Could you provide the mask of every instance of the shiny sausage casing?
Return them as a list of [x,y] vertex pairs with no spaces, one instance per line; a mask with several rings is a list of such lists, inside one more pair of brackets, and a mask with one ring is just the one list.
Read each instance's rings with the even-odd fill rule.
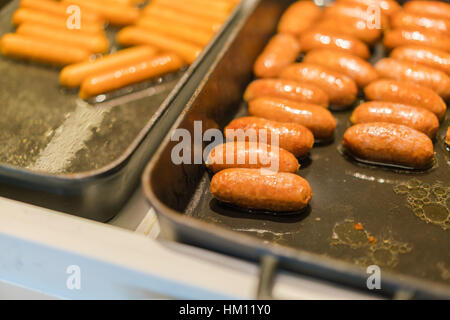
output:
[[[259,135],[263,133],[266,129],[267,136],[264,141],[260,141],[270,145],[274,135],[278,136],[278,146],[292,153],[297,157],[303,156],[307,154],[313,146],[314,142],[314,137],[310,130],[300,124],[279,122],[256,117],[243,117],[231,121],[225,129],[225,135],[227,140],[237,140],[239,141],[244,139],[249,140],[249,135],[253,140],[252,130],[257,136],[255,138],[259,140]],[[240,128],[246,136],[242,138],[239,134]]]
[[381,34],[381,29],[369,29],[367,24],[365,20],[355,18],[345,17],[339,17],[339,16],[332,19],[323,19],[317,22],[314,26],[314,30],[324,31],[341,34],[354,37],[368,44],[373,44],[380,38]]
[[404,46],[395,48],[391,53],[389,57],[399,60],[412,62],[417,63],[436,69],[440,70],[444,72],[448,75],[450,75],[450,53],[440,50],[423,46]]
[[375,64],[375,68],[380,76],[386,78],[391,78],[397,80],[412,82],[431,89],[445,99],[450,98],[450,77],[445,73],[435,69],[409,62],[406,62],[391,58],[385,58],[380,60]]
[[367,123],[357,124],[349,128],[345,133],[343,139],[343,147],[354,156],[360,159],[385,164],[390,164],[414,168],[423,168],[431,164],[434,156],[433,144],[430,138],[423,133],[409,127],[399,124],[381,122]]
[[[361,20],[366,21],[375,27],[379,27],[384,29],[389,26],[389,20],[387,15],[380,10],[379,21],[378,20],[374,10],[367,5],[358,3],[354,3],[346,2],[348,3],[338,2],[327,7],[324,11],[324,17],[328,19],[335,19],[341,17],[345,17],[356,18]],[[376,26],[378,21],[380,25]]]
[[381,11],[382,12],[388,16],[390,16],[395,13],[401,9],[401,6],[394,0],[337,0],[336,3],[357,3],[357,4],[369,6],[370,5],[376,5],[380,7]]
[[441,17],[445,18],[450,19],[450,5],[445,3],[441,1],[409,1],[404,4],[403,8],[405,11],[422,15],[427,15]]
[[437,131],[439,127],[439,121],[436,115],[429,111],[423,108],[390,102],[380,101],[370,101],[360,105],[354,110],[350,119],[353,124],[373,122],[386,122],[400,124],[413,128],[426,134],[431,138],[435,137]]
[[341,34],[337,34],[333,32],[328,31],[314,30],[315,29],[303,33],[300,37],[300,44],[302,52],[307,52],[314,49],[324,48],[341,50],[351,54],[353,54],[365,59],[369,58],[370,54],[369,50],[366,44],[356,38],[355,37]]
[[237,141],[235,142],[228,142],[217,146],[212,149],[208,157],[206,165],[211,171],[215,173],[222,170],[230,168],[250,168],[254,169],[265,168],[271,168],[280,172],[297,172],[300,166],[295,156],[291,153],[281,148],[262,143],[254,142]]
[[320,17],[321,13],[321,9],[312,2],[310,1],[297,1],[290,5],[289,7],[283,14],[278,25],[278,32],[282,33],[286,33],[295,35],[299,35],[306,30]]
[[251,116],[259,117],[275,121],[296,123],[304,126],[310,130],[313,134],[315,139],[324,140],[330,139],[333,135],[336,127],[336,121],[331,112],[321,106],[305,103],[299,103],[283,99],[268,97],[262,97],[250,101],[248,107],[248,111]]
[[377,79],[378,75],[374,67],[368,62],[354,55],[348,54],[340,51],[327,49],[319,49],[308,52],[303,61],[307,63],[319,64],[334,71],[342,73],[354,80],[359,87],[364,87],[369,83]]
[[280,75],[281,78],[312,84],[326,91],[329,96],[330,103],[336,107],[346,107],[351,105],[355,101],[358,90],[356,83],[350,78],[344,75],[317,64],[305,63],[295,63],[284,69]]
[[393,29],[406,29],[427,30],[437,32],[441,32],[448,35],[450,31],[450,19],[441,18],[428,16],[424,16],[420,14],[415,14],[404,11],[400,11],[394,15],[391,19],[391,25]]
[[307,206],[312,197],[312,191],[308,182],[301,177],[293,173],[286,173],[264,174],[258,169],[239,169],[229,169],[223,170],[215,174],[211,181],[210,188],[210,192],[214,197],[223,202],[232,204],[243,208],[261,210],[280,212],[287,212],[298,211]]
[[442,98],[432,90],[409,82],[385,79],[381,80],[378,80],[368,85],[364,90],[365,95],[368,100],[380,100],[395,102],[424,108],[434,113],[441,121],[444,117],[446,112],[446,105]]
[[395,30],[386,31],[383,40],[384,46],[389,49],[391,49],[399,46],[410,45],[419,45],[439,49],[439,50],[450,51],[450,37],[445,35],[441,33],[429,31],[418,30],[400,29],[393,29]]
[[258,97],[269,96],[287,99],[294,101],[310,103],[320,105],[324,107],[328,107],[329,101],[328,95],[321,89],[313,85],[285,79],[259,79],[250,83],[244,94],[244,100],[249,101]]
[[287,34],[276,34],[269,42],[262,53],[258,57],[254,65],[254,74],[258,77],[262,77],[266,78],[271,77],[276,77],[283,68],[295,61],[300,52],[300,45],[298,41],[294,36]]

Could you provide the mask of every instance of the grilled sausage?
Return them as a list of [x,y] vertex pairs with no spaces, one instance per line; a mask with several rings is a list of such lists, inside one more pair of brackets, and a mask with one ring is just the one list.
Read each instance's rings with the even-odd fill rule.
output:
[[368,47],[361,41],[354,37],[346,35],[342,35],[327,31],[311,30],[304,33],[300,36],[300,44],[302,52],[307,52],[314,49],[324,48],[341,50],[348,53],[356,55],[366,60],[370,55]]
[[[292,153],[297,157],[303,156],[307,154],[313,146],[314,142],[313,134],[305,127],[301,125],[293,123],[286,123],[254,117],[244,117],[233,120],[225,129],[225,135],[227,140],[236,141],[246,140],[255,141],[255,139],[261,142],[273,144],[272,141],[277,135],[278,138],[278,146]],[[265,141],[259,139],[261,134],[265,140]]]
[[295,102],[283,99],[268,97],[262,97],[250,101],[248,107],[248,111],[251,116],[259,117],[275,121],[295,123],[302,125],[309,129],[313,134],[315,139],[322,140],[330,139],[333,135],[336,127],[336,121],[332,114],[326,109],[320,106],[312,104]]
[[50,27],[41,24],[33,23],[23,23],[17,28],[16,33],[22,35],[54,42],[59,44],[73,46],[82,48],[92,53],[105,53],[109,48],[109,41],[104,35],[100,34],[87,33],[75,31],[75,32],[66,29]]
[[303,61],[307,63],[311,63],[321,65],[332,70],[343,74],[354,80],[359,87],[364,87],[369,83],[377,79],[378,75],[374,67],[366,61],[354,55],[348,54],[340,51],[327,49],[318,49],[308,52]]
[[300,45],[298,41],[294,36],[287,34],[276,34],[269,42],[254,64],[254,74],[258,77],[268,78],[269,77],[276,77],[280,72],[284,68],[295,61],[300,52]]
[[413,128],[426,134],[431,138],[435,137],[437,131],[439,127],[439,121],[436,115],[426,109],[397,103],[376,101],[372,101],[361,104],[354,110],[350,119],[353,124],[375,122],[386,122],[400,124]]
[[403,7],[405,11],[421,15],[427,15],[445,18],[450,20],[450,5],[445,3],[441,1],[410,1],[405,3]]
[[441,32],[448,35],[450,32],[450,19],[441,18],[429,16],[425,16],[421,14],[417,14],[409,13],[405,11],[400,11],[394,15],[391,19],[391,24],[393,28],[401,29],[424,30],[432,31],[437,32]]
[[445,102],[432,90],[415,84],[402,81],[388,80],[377,80],[367,86],[364,90],[365,95],[368,100],[390,101],[424,108],[432,112],[441,120],[444,118],[447,109]]
[[182,58],[188,63],[192,64],[202,51],[201,47],[185,41],[169,37],[163,34],[152,32],[140,27],[126,27],[117,33],[117,39],[118,43],[125,46],[134,45],[148,45],[153,46],[165,51],[174,52]]
[[261,210],[280,212],[289,212],[298,211],[306,207],[309,203],[312,197],[312,192],[310,186],[306,180],[296,174],[283,172],[269,175],[263,174],[257,169],[243,169],[239,168],[222,170],[213,177],[210,186],[210,192],[214,197],[223,202],[232,204],[243,208]]
[[436,49],[426,47],[422,46],[401,46],[403,47],[398,47],[393,50],[390,55],[392,58],[403,61],[407,61],[420,64],[436,69],[440,70],[444,72],[448,75],[450,75],[450,53]]
[[327,94],[321,89],[313,85],[303,83],[295,81],[282,79],[259,79],[250,83],[244,94],[244,100],[249,101],[258,97],[266,96],[270,96],[288,99],[293,101],[310,103],[326,107],[328,107],[329,99]]
[[139,16],[139,10],[133,6],[128,6],[115,3],[105,3],[89,0],[63,0],[62,2],[65,4],[74,4],[80,7],[83,12],[85,10],[96,13],[104,19],[108,21],[113,25],[121,26],[128,25],[132,24],[136,22]]
[[286,33],[295,35],[299,35],[312,26],[315,21],[320,17],[321,13],[321,9],[312,2],[310,1],[297,1],[292,4],[283,14],[278,25],[278,32],[282,33]]
[[389,20],[386,14],[385,15],[381,9],[378,17],[376,10],[377,8],[372,6],[370,7],[364,4],[355,3],[346,2],[348,3],[340,3],[336,3],[327,7],[324,11],[324,17],[328,19],[334,19],[337,17],[343,17],[356,18],[365,21],[369,23],[371,27],[383,29],[387,28],[389,25]]
[[409,127],[399,124],[379,122],[367,123],[357,124],[351,127],[345,132],[342,144],[346,150],[359,159],[381,163],[397,165],[413,168],[423,168],[427,166],[432,162],[434,154],[433,144],[430,138],[423,133]]
[[119,69],[137,62],[147,60],[156,55],[157,50],[148,46],[138,46],[118,51],[112,54],[104,56],[93,61],[87,61],[75,64],[73,64],[62,69],[59,79],[61,84],[67,87],[77,87],[88,77],[98,74],[106,73],[106,72]]
[[[59,28],[64,29],[68,29],[67,22],[67,18],[59,15],[53,15],[49,13],[41,11],[29,9],[30,8],[20,8],[15,11],[12,17],[12,23],[15,27],[23,23],[27,22],[44,25],[51,27]],[[81,22],[80,29],[76,29],[84,32],[97,33],[103,33],[104,31],[103,23],[91,22]]]
[[402,80],[415,83],[422,86],[430,88],[445,99],[450,98],[450,77],[440,71],[424,66],[408,62],[405,62],[391,58],[385,58],[380,60],[375,64],[375,68],[380,76],[380,77],[391,78],[397,80]]
[[341,34],[353,37],[358,39],[368,44],[373,44],[380,38],[381,34],[381,29],[373,28],[369,28],[367,22],[363,20],[355,18],[345,17],[339,17],[339,16],[332,19],[324,19],[317,22],[314,26],[314,30],[324,31],[328,32]]
[[139,61],[135,63],[100,74],[93,75],[85,79],[82,83],[79,94],[81,98],[86,99],[92,96],[107,92],[135,83],[171,72],[178,70],[183,64],[182,60],[175,54],[162,54],[143,61]]
[[293,154],[283,149],[278,147],[256,142],[253,143],[241,141],[230,142],[219,145],[212,149],[208,157],[206,165],[211,171],[215,173],[222,170],[230,168],[250,168],[254,169],[265,168],[270,168],[274,171],[283,172],[297,172],[300,166],[297,160]]
[[374,5],[378,6],[381,10],[381,12],[382,12],[388,16],[390,16],[397,12],[401,9],[401,6],[394,0],[338,0],[335,2],[340,3],[358,3],[358,4],[367,6]]
[[[67,19],[68,16],[67,9],[69,5],[58,2],[51,0],[38,0],[40,1],[32,0],[20,0],[20,8],[26,8],[44,12],[52,15],[61,16]],[[103,19],[97,14],[93,12],[87,10],[83,10],[80,19],[82,25],[84,22],[91,23],[89,22],[98,23],[104,23]]]
[[296,63],[289,66],[282,71],[280,75],[281,78],[303,82],[311,84],[323,89],[329,94],[330,104],[340,108],[350,106],[355,101],[358,89],[356,83],[348,77],[342,74],[316,64],[304,63]]
[[395,30],[386,31],[383,40],[383,42],[386,48],[391,49],[399,46],[412,45],[419,45],[434,48],[445,51],[450,51],[450,37],[440,33],[429,31],[416,30],[400,29],[393,29]]
[[63,45],[53,42],[21,35],[9,33],[4,35],[1,39],[0,46],[1,54],[5,56],[16,58],[20,58],[33,61],[48,63],[53,65],[62,66],[80,62],[89,59],[90,52],[84,49],[78,47]]
[[153,33],[165,34],[169,37],[178,38],[176,39],[185,40],[191,42],[196,45],[203,47],[209,43],[213,36],[214,32],[207,30],[191,27],[187,29],[185,25],[175,22],[166,20],[156,17],[147,18],[143,17],[144,18],[139,19],[136,25],[144,28]]

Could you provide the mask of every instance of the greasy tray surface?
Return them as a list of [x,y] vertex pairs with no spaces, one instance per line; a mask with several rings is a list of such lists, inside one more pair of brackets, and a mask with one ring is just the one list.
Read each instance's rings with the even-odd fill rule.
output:
[[[79,99],[77,90],[68,90],[61,87],[58,80],[59,69],[7,58],[0,56],[0,91],[2,115],[0,119],[0,164],[19,168],[48,173],[78,173],[98,169],[107,165],[122,155],[153,115],[181,77],[182,72],[166,77],[161,83],[150,82],[143,96],[125,101],[116,99],[110,101],[109,105],[90,105]],[[0,36],[14,30],[11,21],[12,14],[18,6],[19,0],[14,0],[0,10]],[[113,42],[115,32],[109,29],[107,34],[115,50],[118,47]]]
[[[450,286],[450,152],[443,142],[450,115],[448,110],[446,119],[441,125],[435,144],[436,163],[429,171],[403,171],[357,163],[343,156],[340,150],[341,140],[345,130],[350,126],[350,111],[333,112],[338,124],[333,143],[315,147],[307,160],[303,161],[299,174],[308,180],[313,190],[313,199],[308,209],[300,215],[276,216],[249,213],[231,208],[216,201],[209,192],[210,175],[202,165],[175,165],[171,163],[170,152],[175,143],[166,138],[166,142],[151,161],[143,178],[146,193],[165,224],[162,229],[168,237],[239,255],[262,254],[261,249],[237,234],[244,234],[260,240],[260,243],[292,248],[297,250],[344,261],[362,268],[365,275],[365,266],[378,265],[383,270],[393,271],[395,275],[405,275]],[[246,114],[246,104],[238,102],[251,76],[250,65],[246,59],[254,59],[263,46],[255,38],[268,39],[258,22],[265,16],[266,27],[273,18],[266,9],[278,4],[273,1],[261,1],[257,11],[250,19],[229,49],[187,114],[179,119],[174,127],[182,127],[192,132],[192,120],[203,120],[204,126],[223,127],[232,119]],[[323,265],[342,271],[342,266],[338,267],[329,260],[323,260]],[[379,46],[374,54],[374,61],[384,55]],[[354,228],[354,223],[362,223],[364,230],[359,231]],[[220,233],[224,229],[237,233]],[[311,261],[306,266],[314,268]],[[237,86],[241,91],[236,94]]]

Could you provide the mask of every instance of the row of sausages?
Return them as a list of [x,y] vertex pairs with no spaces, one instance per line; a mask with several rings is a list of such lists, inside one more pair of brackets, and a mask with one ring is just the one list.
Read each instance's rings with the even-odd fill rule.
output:
[[[17,28],[15,33],[4,35],[1,40],[1,53],[5,56],[30,60],[66,67],[60,72],[60,84],[67,87],[80,87],[79,97],[85,99],[178,70],[184,65],[192,63],[220,26],[236,4],[237,0],[220,0],[213,3],[206,0],[154,0],[141,10],[136,5],[142,2],[138,0],[63,0],[59,2],[51,0],[21,0],[19,9],[13,14],[12,22]],[[105,23],[125,27],[117,34],[117,42],[125,47],[134,47],[96,58],[93,54],[104,54],[110,50],[110,45],[104,30]],[[73,4],[81,9],[81,17],[79,29],[69,29],[68,22],[72,21],[67,10]]]
[[[354,106],[359,90],[364,91],[367,101],[355,109],[350,119],[354,125],[346,131],[342,143],[346,149],[359,159],[416,168],[430,164],[434,155],[432,141],[446,112],[445,101],[450,87],[443,69],[448,68],[450,60],[447,52],[422,44],[424,55],[435,68],[426,67],[413,59],[383,59],[373,66],[366,60],[370,54],[369,47],[381,37],[382,30],[367,27],[367,7],[375,3],[379,4],[382,12],[380,22],[385,32],[385,41],[389,34],[391,25],[399,25],[398,20],[404,20],[404,10],[393,0],[338,0],[334,5],[321,9],[308,1],[299,1],[292,4],[282,16],[278,26],[278,32],[269,42],[254,64],[254,72],[258,79],[250,83],[243,97],[248,103],[249,116],[234,120],[226,127],[225,133],[227,140],[235,140],[234,136],[228,136],[227,129],[256,130],[265,130],[280,137],[276,157],[268,157],[280,161],[279,172],[268,176],[258,170],[263,164],[259,163],[251,165],[245,161],[238,166],[218,166],[213,160],[209,168],[216,173],[211,182],[210,192],[219,200],[246,208],[276,211],[296,211],[306,206],[305,199],[311,199],[312,193],[307,181],[295,174],[297,166],[292,157],[301,157],[308,153],[316,140],[330,140],[333,136],[337,122],[326,107],[341,110]],[[252,149],[247,145],[240,146],[247,156],[262,153],[261,149]],[[417,4],[424,6],[423,1],[412,1],[408,10],[417,10]],[[408,48],[401,47],[391,53],[401,56]],[[295,62],[301,53],[306,53],[301,63]],[[291,197],[282,196],[288,193],[298,199],[297,206]],[[222,155],[236,151],[216,152],[215,153]],[[283,185],[281,181],[289,181],[289,185]],[[290,175],[300,177],[288,179]],[[432,0],[427,6],[435,5]],[[229,150],[236,150],[237,144]],[[430,58],[434,54],[440,58]]]

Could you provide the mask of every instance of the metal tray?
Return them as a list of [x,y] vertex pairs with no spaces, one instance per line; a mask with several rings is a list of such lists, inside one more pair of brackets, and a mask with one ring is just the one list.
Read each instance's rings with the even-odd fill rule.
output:
[[[274,216],[242,212],[222,205],[213,199],[209,191],[210,176],[203,165],[175,164],[171,161],[171,150],[179,142],[171,141],[171,135],[176,128],[185,128],[193,135],[193,120],[203,121],[203,130],[213,127],[223,128],[231,119],[245,114],[246,107],[242,100],[243,91],[252,78],[252,64],[274,31],[279,17],[290,1],[261,0],[253,2],[255,8],[238,23],[231,40],[217,57],[207,76],[182,115],[177,120],[145,170],[142,181],[145,195],[158,214],[164,237],[218,251],[246,259],[264,262],[261,276],[260,297],[267,297],[272,271],[280,268],[367,291],[367,265],[378,265],[381,270],[381,289],[369,292],[392,298],[450,298],[450,154],[443,142],[444,131],[449,124],[449,116],[442,125],[435,143],[436,163],[432,169],[423,172],[398,170],[361,164],[344,157],[339,151],[344,130],[350,126],[349,119],[351,111],[334,112],[338,125],[333,144],[315,146],[307,160],[303,161],[299,174],[310,182],[313,192],[313,199],[306,213],[292,216]],[[362,223],[364,230],[359,231],[354,228],[354,223]],[[374,57],[384,54],[379,46],[374,51]],[[369,236],[376,237],[376,243],[370,244]]]
[[[0,80],[0,92],[2,113],[0,120],[0,195],[99,221],[109,220],[120,210],[139,182],[139,177],[147,162],[197,86],[220,47],[229,27],[240,11],[239,4],[195,63],[186,70],[144,83],[129,87],[107,96],[104,102],[89,104],[78,98],[76,90],[61,89],[58,80],[59,69],[12,59],[0,57],[0,71],[3,76]],[[14,0],[4,5],[0,12],[0,36],[15,29],[11,25],[11,16],[20,1]],[[115,30],[108,27],[107,34],[111,41],[113,50],[117,49],[114,39]]]

